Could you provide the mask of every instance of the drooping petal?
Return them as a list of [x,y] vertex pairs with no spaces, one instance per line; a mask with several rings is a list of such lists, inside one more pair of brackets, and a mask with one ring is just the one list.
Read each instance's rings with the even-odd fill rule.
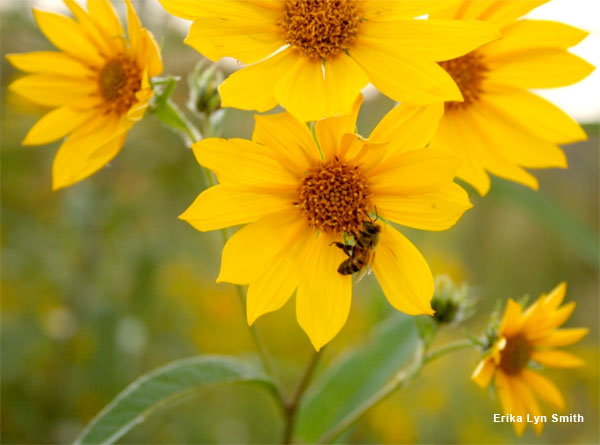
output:
[[303,266],[306,262],[312,260],[308,257],[312,239],[315,235],[314,230],[306,228],[296,239],[294,243],[276,259],[264,274],[249,284],[247,299],[247,319],[249,324],[253,324],[256,319],[265,314],[279,309],[286,303],[298,285]]
[[480,386],[484,388],[488,386],[494,374],[496,368],[494,362],[491,358],[486,358],[481,360],[475,369],[471,376],[471,380]]
[[274,95],[274,89],[277,82],[285,73],[292,69],[297,59],[294,50],[289,48],[261,62],[241,69],[230,75],[219,87],[223,107],[231,107],[246,110],[266,111],[276,106],[278,102]]
[[356,43],[349,51],[350,56],[360,65],[367,74],[371,83],[385,95],[396,101],[412,104],[428,104],[443,101],[462,101],[462,94],[448,73],[436,63],[404,53],[399,55],[397,49],[390,43],[384,40],[372,41],[363,41],[358,37]]
[[[473,138],[472,132],[464,130],[463,125],[463,113],[458,112],[450,112],[444,114],[440,121],[439,128],[431,143],[431,148],[443,149],[447,150],[462,160],[457,171],[457,176],[472,185],[482,196],[486,195],[490,187],[490,179],[482,163],[476,155],[473,146],[469,145],[471,137]],[[469,127],[466,123],[464,126]]]
[[436,191],[427,193],[408,195],[401,194],[380,196],[375,194],[372,198],[372,202],[381,216],[401,225],[426,230],[438,231],[447,229],[453,226],[467,209],[472,207],[467,194],[463,188],[453,182]]
[[31,128],[23,141],[23,145],[40,145],[52,142],[66,136],[93,116],[99,112],[95,110],[83,111],[77,110],[67,107],[60,107],[48,113],[44,116]]
[[569,353],[558,350],[536,350],[531,353],[531,358],[535,361],[541,364],[549,367],[564,368],[578,367],[583,365],[586,363],[579,358]]
[[430,148],[425,150],[413,150],[399,153],[390,158],[367,173],[369,177],[369,186],[374,196],[388,196],[411,195],[438,191],[442,187],[451,183],[456,173],[460,159],[442,150]]
[[330,341],[344,326],[350,310],[352,291],[352,279],[350,275],[342,275],[337,272],[338,265],[346,258],[341,250],[330,244],[333,239],[323,234],[316,239],[314,233],[311,242],[311,247],[308,254],[310,259],[303,269],[296,296],[296,315],[299,324],[311,341],[317,351]]
[[124,122],[114,117],[95,119],[71,134],[60,147],[55,157],[53,165],[53,190],[71,185],[91,175],[104,166],[118,154],[125,140],[126,134],[132,124]]
[[504,336],[508,337],[516,333],[520,326],[522,310],[521,306],[512,299],[508,299],[506,307],[498,332],[500,336]]
[[486,63],[489,69],[488,77],[485,87],[489,89],[510,87],[526,89],[539,88],[553,88],[571,85],[585,78],[594,70],[594,66],[577,56],[561,49],[553,48],[540,48],[542,49],[529,50],[493,57],[486,58]]
[[77,78],[86,78],[90,76],[94,76],[94,71],[84,64],[65,53],[49,51],[34,52],[18,54],[8,54],[5,56],[10,63],[18,69],[26,72],[61,76]]
[[[297,210],[291,209],[266,216],[245,226],[235,233],[226,243],[223,249],[221,267],[217,282],[228,282],[240,284],[248,284],[258,279],[265,274],[281,253],[289,250],[306,228],[306,223]],[[259,240],[262,248],[256,248]]]
[[85,99],[95,95],[97,91],[97,86],[95,82],[91,82],[78,79],[59,76],[40,74],[35,74],[22,77],[14,81],[9,87],[10,90],[24,97],[28,100],[34,103],[45,106],[56,107],[73,104],[75,107]]
[[508,414],[513,413],[514,403],[514,399],[508,378],[503,372],[499,371],[495,373],[494,380],[494,384],[496,388],[502,407],[503,413]]
[[[538,182],[536,178],[518,165],[515,161],[511,160],[508,155],[504,153],[504,146],[500,147],[502,141],[491,139],[489,135],[495,128],[489,129],[485,126],[488,122],[481,119],[474,107],[460,111],[460,117],[455,118],[453,122],[462,141],[466,144],[465,148],[468,152],[474,163],[479,163],[488,171],[497,176],[517,182],[527,186],[535,190],[538,188]],[[462,179],[468,180],[468,178],[462,176],[462,171],[459,167],[458,177]],[[476,124],[483,122],[484,128]],[[490,122],[493,127],[497,122]]]
[[[534,94],[527,91],[516,90],[508,92],[493,94],[487,94],[481,98],[485,105],[487,110],[493,114],[490,118],[498,119],[501,125],[505,123],[521,132],[525,130],[524,136],[528,133],[532,133],[540,139],[544,139],[559,144],[563,144],[586,140],[587,136],[579,124],[556,106]],[[531,152],[533,156],[537,156],[539,143],[529,147],[527,151]],[[552,152],[557,162],[561,157],[554,148]],[[520,151],[526,147],[514,147],[511,142],[510,146]],[[505,138],[514,141],[512,137],[507,134]],[[505,126],[497,130],[503,131]]]
[[482,45],[501,37],[496,27],[483,21],[467,20],[430,20],[403,20],[391,22],[363,22],[360,29],[361,41],[373,47],[378,46],[379,42],[386,42],[386,48],[390,54],[395,54],[400,58],[404,53],[435,61],[440,61],[452,59],[462,56]]
[[233,139],[229,140],[214,138],[201,140],[193,145],[193,151],[199,163],[205,167],[215,172],[220,182],[239,185],[255,191],[269,191],[273,193],[287,193],[296,189],[299,183],[298,177],[284,167],[270,155],[268,150],[259,144],[242,139]]
[[208,231],[253,222],[267,215],[273,214],[291,208],[294,195],[288,197],[281,195],[249,192],[237,187],[220,184],[203,191],[183,214],[178,217],[186,221],[196,229],[202,231]]
[[59,14],[33,9],[34,15],[40,29],[52,44],[53,44],[59,49],[69,54],[73,57],[86,63],[97,67],[102,65],[103,59],[95,45],[87,37],[80,24],[76,22],[72,19]]
[[424,314],[434,314],[430,304],[433,294],[433,280],[429,266],[417,248],[398,231],[390,225],[385,225],[380,235],[380,239],[375,251],[372,263],[372,268],[383,291],[390,304],[397,310],[411,315]]
[[357,135],[356,124],[360,108],[363,101],[363,97],[360,93],[354,103],[350,114],[323,119],[315,123],[314,128],[315,134],[325,160],[336,154],[342,158],[348,158],[350,155],[347,150],[352,142],[348,138],[352,135]]
[[397,106],[387,113],[371,133],[369,137],[369,141],[376,142],[386,142],[388,148],[386,152],[388,156],[404,151],[413,150],[425,147],[432,139],[436,132],[441,118],[444,112],[444,106],[442,102],[426,106],[414,106],[403,104]]
[[506,380],[510,387],[512,398],[512,409],[511,413],[515,415],[517,421],[512,423],[512,424],[517,436],[521,436],[526,426],[526,419],[527,413],[524,394],[520,392],[520,388],[517,383],[519,378],[515,376],[509,376]]
[[209,59],[215,62],[226,56],[233,57],[246,64],[255,63],[271,55],[285,44],[277,25],[266,18],[259,22],[250,17],[224,20],[212,17],[204,17],[196,20],[191,27],[185,42]]
[[559,409],[564,409],[565,405],[564,400],[558,388],[548,379],[536,372],[526,369],[521,370],[521,376],[528,385],[536,392],[538,396]]
[[[523,405],[526,415],[530,414],[536,418],[541,415],[541,411],[538,402],[526,383],[520,376],[511,379],[511,383],[514,393],[518,395]],[[537,434],[541,434],[544,423],[540,421],[541,422],[533,423],[533,427]]]
[[[495,150],[503,154],[509,162],[513,162],[517,165],[532,168],[567,167],[567,160],[562,150],[556,145],[543,136],[543,133],[539,127],[535,132],[529,131],[543,117],[539,116],[531,119],[529,123],[524,123],[518,119],[519,116],[535,112],[535,108],[514,112],[500,108],[495,104],[503,103],[503,99],[497,100],[498,95],[492,96],[485,95],[481,97],[477,109],[471,112],[471,121],[478,131],[479,135],[490,151]],[[512,103],[512,106],[525,104],[521,103]],[[548,131],[549,136],[553,135],[552,131]],[[545,125],[553,125],[550,121]]]
[[255,115],[255,125],[252,140],[263,145],[267,150],[271,150],[271,154],[292,170],[296,172],[303,172],[309,167],[319,161],[319,151],[307,125],[300,122],[288,113],[280,113],[268,115]]

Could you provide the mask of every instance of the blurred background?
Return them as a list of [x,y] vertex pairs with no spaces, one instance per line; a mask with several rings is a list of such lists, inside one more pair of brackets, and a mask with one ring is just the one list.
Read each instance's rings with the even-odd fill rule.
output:
[[[218,233],[202,234],[176,218],[204,187],[200,169],[177,135],[163,128],[151,114],[129,134],[125,147],[112,164],[89,179],[60,192],[51,192],[51,164],[59,143],[41,147],[19,146],[26,132],[45,110],[21,101],[5,87],[20,74],[3,60],[6,53],[51,49],[33,22],[30,7],[34,2],[56,12],[65,10],[60,1],[2,1],[0,28],[2,60],[1,72],[2,196],[2,394],[1,443],[68,443],[120,391],[141,375],[178,358],[207,353],[231,354],[256,359],[242,310],[232,285],[215,283],[220,261],[221,240]],[[584,415],[584,424],[548,424],[540,437],[528,429],[523,437],[517,439],[510,424],[493,424],[492,415],[500,410],[498,401],[468,380],[479,357],[476,351],[458,352],[429,365],[417,380],[373,410],[345,440],[355,443],[598,443],[599,281],[598,233],[600,76],[596,73],[576,86],[543,93],[582,121],[590,140],[566,148],[570,169],[538,171],[539,193],[497,179],[485,200],[469,189],[474,206],[450,232],[403,231],[421,249],[436,274],[447,273],[457,282],[471,282],[478,297],[478,314],[466,323],[470,331],[480,334],[497,302],[529,294],[533,299],[565,279],[569,284],[567,299],[578,302],[568,326],[589,326],[591,334],[569,350],[585,359],[587,366],[573,370],[545,371],[564,392],[568,412]],[[201,391],[196,397],[168,409],[133,430],[122,442],[133,443],[277,443],[282,430],[276,405],[256,387],[215,387]],[[291,388],[312,352],[309,342],[295,322],[293,302],[256,322],[277,362],[278,371],[287,388]],[[135,1],[143,22],[163,44],[166,73],[183,76],[174,99],[184,105],[188,92],[185,77],[202,57],[181,42],[188,25],[163,13],[156,0]],[[372,276],[356,286],[349,322],[326,350],[322,366],[332,362],[336,355],[357,343],[366,343],[372,327],[392,313]],[[589,30],[598,25],[594,1],[554,1],[535,12],[535,18],[555,18]],[[372,93],[360,113],[359,129],[365,136],[392,105],[391,101]],[[253,125],[252,113],[228,110],[225,122],[225,137],[250,137]],[[599,36],[595,32],[574,51],[598,66]],[[450,328],[439,337],[438,343],[461,337],[461,328]],[[553,407],[543,406],[544,415],[553,413]]]

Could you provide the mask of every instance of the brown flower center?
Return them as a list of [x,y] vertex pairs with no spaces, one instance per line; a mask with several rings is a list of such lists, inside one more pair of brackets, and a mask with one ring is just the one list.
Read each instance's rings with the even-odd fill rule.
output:
[[530,344],[523,335],[518,334],[512,337],[507,338],[507,342],[500,354],[500,367],[506,374],[511,375],[518,374],[528,363],[531,357],[532,348]]
[[141,89],[142,77],[141,71],[136,62],[125,56],[119,56],[108,61],[101,70],[98,79],[100,93],[104,100],[109,112],[114,112],[118,114],[124,114],[137,102],[136,93]]
[[477,100],[482,91],[482,81],[486,78],[486,74],[489,70],[483,62],[483,56],[476,52],[472,52],[458,58],[446,61],[440,62],[440,65],[447,71],[457,84],[464,98],[464,102],[446,102],[445,106],[447,110],[464,108]]
[[370,193],[366,178],[357,167],[346,163],[336,157],[328,161],[321,162],[310,169],[308,171],[302,180],[298,190],[298,206],[303,214],[307,219],[310,226],[328,233],[358,233],[362,228],[369,211],[372,207],[369,197]]
[[282,29],[287,43],[297,48],[306,56],[312,59],[328,59],[349,48],[357,36],[359,24],[361,20],[358,10],[356,0],[286,0],[283,15],[278,24]]

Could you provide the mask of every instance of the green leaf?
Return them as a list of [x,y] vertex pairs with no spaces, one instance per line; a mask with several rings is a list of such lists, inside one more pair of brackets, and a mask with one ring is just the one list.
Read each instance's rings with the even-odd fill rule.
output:
[[182,135],[188,145],[201,139],[201,135],[193,124],[189,121],[185,115],[171,99],[173,93],[179,78],[172,76],[153,80],[153,85],[155,93],[149,110],[164,124],[172,130]]
[[407,363],[414,352],[418,343],[418,337],[413,317],[396,314],[377,326],[368,344],[349,351],[331,365],[329,369],[314,382],[305,396],[301,405],[295,435],[298,442],[312,443],[349,413],[359,406],[385,384]]
[[195,392],[208,385],[222,383],[250,382],[260,384],[277,398],[277,388],[270,377],[246,363],[224,356],[198,356],[175,361],[140,378],[131,384],[123,391],[90,422],[74,444],[111,444],[122,437],[136,425],[144,422],[151,413]]

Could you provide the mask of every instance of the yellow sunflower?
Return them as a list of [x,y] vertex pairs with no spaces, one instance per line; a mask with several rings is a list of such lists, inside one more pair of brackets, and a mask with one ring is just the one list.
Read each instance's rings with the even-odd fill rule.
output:
[[247,296],[247,319],[250,325],[261,315],[281,308],[296,290],[296,318],[318,351],[342,329],[350,310],[353,273],[361,274],[371,267],[392,307],[408,314],[433,314],[430,304],[433,292],[433,280],[427,263],[419,252],[389,221],[424,230],[444,230],[452,226],[471,205],[465,191],[452,181],[459,162],[456,158],[440,150],[424,149],[431,134],[419,129],[435,127],[439,116],[417,112],[401,121],[395,109],[375,129],[383,140],[386,134],[389,142],[372,144],[354,133],[360,100],[357,99],[353,114],[319,121],[314,126],[315,139],[308,127],[287,113],[257,116],[252,140],[207,138],[195,144],[192,148],[199,163],[217,174],[219,184],[204,191],[180,217],[202,232],[245,224],[224,246],[219,281],[249,285]]
[[448,0],[231,0],[225,1],[203,0],[160,0],[165,9],[174,15],[194,21],[186,42],[210,60],[216,61],[226,56],[234,57],[248,66],[232,74],[220,87],[223,106],[249,110],[267,111],[279,104],[300,120],[309,121],[332,116],[350,114],[353,103],[362,88],[370,82],[391,99],[407,103],[426,104],[446,100],[462,100],[461,93],[452,79],[436,62],[456,58],[499,36],[494,26],[476,21],[434,20],[412,20],[446,4]]
[[117,14],[108,0],[88,0],[88,12],[72,0],[63,0],[77,20],[58,14],[34,9],[34,16],[42,32],[60,51],[46,51],[6,55],[7,59],[17,68],[31,74],[16,80],[9,89],[37,104],[55,108],[39,120],[31,129],[22,143],[26,145],[42,145],[68,136],[57,152],[53,166],[53,186],[54,190],[70,185],[87,177],[108,163],[120,151],[128,131],[143,115],[153,94],[148,78],[162,73],[162,63],[159,50],[151,33],[142,27],[130,1],[126,0],[128,19],[128,40]]
[[[551,348],[569,345],[578,341],[588,333],[588,328],[557,329],[568,319],[575,307],[575,301],[559,307],[564,298],[566,290],[566,283],[561,283],[547,295],[543,295],[523,312],[521,306],[513,300],[509,300],[494,343],[489,352],[478,365],[471,378],[474,382],[486,388],[493,379],[504,413],[522,417],[522,422],[513,423],[516,433],[521,435],[526,425],[526,416],[540,416],[540,409],[533,393],[559,409],[564,409],[564,403],[561,393],[551,381],[527,367],[533,361],[545,366],[563,368],[577,367],[585,364],[582,360],[568,353]],[[532,424],[538,434],[543,430],[543,423]]]
[[576,122],[557,107],[527,90],[560,87],[575,83],[587,76],[594,68],[590,64],[566,50],[584,39],[587,33],[567,25],[550,21],[517,19],[548,0],[473,0],[456,2],[453,6],[432,14],[437,19],[473,19],[489,21],[500,29],[502,38],[481,47],[463,56],[440,63],[458,84],[464,98],[463,102],[448,102],[437,134],[431,144],[448,149],[464,160],[459,169],[458,177],[473,185],[481,195],[486,195],[490,186],[489,173],[537,189],[538,181],[525,168],[567,167],[567,159],[557,144],[566,144],[586,139],[586,134]]

